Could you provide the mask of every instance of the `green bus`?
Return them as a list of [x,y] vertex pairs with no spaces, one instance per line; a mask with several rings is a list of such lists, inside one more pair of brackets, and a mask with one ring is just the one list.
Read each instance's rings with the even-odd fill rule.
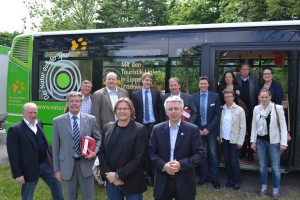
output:
[[[154,74],[154,84],[163,94],[168,91],[167,83],[170,77],[177,76],[181,81],[182,90],[189,93],[198,92],[198,76],[207,75],[210,80],[210,90],[216,90],[219,81],[225,70],[232,70],[237,74],[241,63],[248,63],[252,66],[251,73],[261,79],[263,66],[268,66],[274,69],[274,79],[282,84],[284,91],[284,98],[283,105],[287,111],[287,117],[292,135],[292,140],[289,144],[289,148],[282,163],[283,171],[300,170],[300,109],[298,105],[300,92],[299,82],[300,72],[300,21],[260,22],[169,26],[124,28],[91,30],[46,32],[20,35],[15,38],[9,56],[9,62],[7,84],[7,128],[22,119],[21,110],[23,104],[29,101],[35,102],[39,108],[38,118],[43,121],[47,137],[51,144],[51,130],[53,118],[63,113],[65,105],[65,95],[70,91],[80,89],[81,81],[87,79],[92,81],[94,92],[105,85],[105,77],[108,72],[113,71],[118,75],[118,82],[119,86],[131,92],[141,87],[141,75],[148,71]],[[257,163],[243,163],[240,168],[249,169],[257,169]]]

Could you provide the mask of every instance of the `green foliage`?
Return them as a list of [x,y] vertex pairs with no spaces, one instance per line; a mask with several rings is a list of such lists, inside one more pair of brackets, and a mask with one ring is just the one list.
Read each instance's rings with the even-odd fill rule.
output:
[[298,0],[252,0],[248,1],[238,0],[221,0],[219,6],[221,15],[217,22],[235,22],[266,21],[287,20],[298,19],[300,15],[300,6]]
[[16,32],[11,33],[7,32],[0,32],[0,45],[2,45],[6,46],[11,47],[13,40],[16,36],[21,34],[21,33],[14,31]]
[[101,8],[97,11],[98,15],[96,26],[98,28],[106,28],[127,27],[150,26],[165,25],[166,23],[166,5],[164,1],[160,0],[101,0],[100,2]]
[[218,9],[219,0],[184,0],[186,1],[178,0],[171,0],[169,3],[169,8],[167,13],[168,15],[168,24],[202,24],[215,23],[219,17],[219,7]]

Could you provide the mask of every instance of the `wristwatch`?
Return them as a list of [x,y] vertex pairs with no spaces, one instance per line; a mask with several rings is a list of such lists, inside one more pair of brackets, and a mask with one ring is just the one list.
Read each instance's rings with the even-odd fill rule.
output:
[[117,172],[115,174],[115,178],[118,179],[119,179],[119,176]]

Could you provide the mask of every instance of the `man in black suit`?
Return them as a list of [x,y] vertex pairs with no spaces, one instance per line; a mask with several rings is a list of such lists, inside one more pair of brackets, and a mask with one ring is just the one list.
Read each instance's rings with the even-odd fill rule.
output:
[[174,198],[180,200],[194,200],[196,193],[195,170],[194,168],[199,165],[201,158],[205,152],[203,144],[200,136],[198,127],[193,124],[181,120],[181,116],[183,111],[183,102],[181,98],[177,96],[167,97],[164,106],[169,120],[154,126],[148,147],[149,155],[151,161],[156,170],[155,177],[154,191],[153,195],[156,200],[162,200]]
[[[213,185],[216,189],[220,189],[219,178],[219,168],[218,170],[219,162],[217,148],[218,126],[220,118],[221,112],[220,98],[218,93],[208,91],[209,86],[209,82],[207,76],[203,76],[199,78],[199,87],[200,91],[192,94],[198,112],[197,121],[197,125],[199,126],[200,132],[203,142],[207,147],[207,156],[204,160],[200,165],[200,169],[202,177],[198,183],[200,186],[209,180],[211,180]],[[209,167],[207,166],[209,162]]]
[[[153,76],[151,73],[147,72],[142,75],[142,85],[143,83],[142,89],[141,89],[132,93],[132,101],[135,108],[136,121],[142,124],[146,127],[148,138],[149,140],[154,125],[159,123],[162,122],[163,114],[162,102],[160,93],[157,89],[151,88],[152,84]],[[147,169],[147,173],[149,177],[146,176],[148,183],[148,184],[153,185],[153,176],[151,167],[150,162],[146,160],[145,167]]]
[[246,104],[248,108],[249,112],[249,114],[246,118],[247,133],[246,136],[245,141],[241,150],[241,154],[240,158],[242,158],[246,156],[250,161],[254,161],[253,155],[253,151],[250,146],[251,125],[252,121],[253,111],[254,107],[258,104],[258,93],[260,89],[259,82],[259,81],[256,77],[252,76],[250,76],[250,65],[245,63],[243,63],[240,68],[240,75],[236,75],[236,80],[238,84],[239,84],[241,88],[240,97]]
[[22,199],[33,199],[35,187],[40,177],[47,183],[51,190],[52,198],[55,200],[63,200],[62,186],[56,178],[52,165],[50,153],[48,144],[42,128],[42,123],[36,119],[37,115],[37,106],[33,103],[26,103],[23,107],[23,120],[9,128],[7,138],[7,150],[13,176],[18,184],[22,185],[21,194],[22,192]]
[[[177,77],[173,77],[169,79],[169,88],[170,92],[166,94],[164,94],[162,98],[163,104],[167,98],[171,96],[178,96],[183,100],[184,104],[184,109],[183,113],[184,119],[186,119],[190,122],[194,124],[195,124],[197,116],[197,112],[196,107],[193,100],[192,96],[186,93],[181,92],[180,89],[180,81]],[[164,116],[165,121],[166,120],[168,120],[168,118],[166,114]],[[186,112],[187,109],[190,113]]]

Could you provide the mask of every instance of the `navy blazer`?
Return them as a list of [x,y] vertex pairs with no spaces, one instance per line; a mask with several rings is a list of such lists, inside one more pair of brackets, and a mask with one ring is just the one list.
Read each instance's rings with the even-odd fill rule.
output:
[[[179,199],[195,199],[196,192],[195,173],[195,168],[200,164],[201,160],[205,153],[204,146],[201,138],[199,133],[199,129],[196,125],[183,121],[181,121],[175,145],[174,152],[174,157],[180,164],[181,170],[175,174],[176,178],[176,185],[178,190]],[[156,171],[155,175],[154,194],[154,198],[157,199],[161,198],[165,189],[167,182],[168,178],[168,174],[166,172],[162,171],[165,163],[170,161],[170,140],[169,121],[167,121],[154,126],[148,147],[149,157],[153,166],[154,166]]]
[[[156,124],[162,122],[163,120],[163,108],[162,103],[161,96],[158,90],[153,88],[151,88],[150,91],[151,91],[152,99],[153,110]],[[135,110],[136,121],[142,124],[143,124],[143,106],[142,89],[139,90],[132,93],[132,100]]]
[[[272,95],[272,97],[271,101],[275,103],[275,104],[282,105],[283,95],[283,90],[281,84],[280,84],[277,82],[273,80],[272,81],[272,82],[269,88],[270,91]],[[264,84],[262,84],[261,89],[264,87]]]
[[[193,100],[192,96],[186,93],[180,92],[180,97],[184,102],[184,107],[188,107],[191,111],[189,121],[190,122],[194,124],[196,123],[197,115],[197,110]],[[163,104],[164,105],[166,99],[171,96],[171,93],[166,93],[168,94],[164,94],[162,98]],[[168,118],[165,112],[164,113],[164,119],[165,121],[169,119]]]
[[[37,181],[40,175],[39,160],[38,148],[36,145],[35,141],[31,132],[32,131],[27,125],[24,120],[22,120],[8,129],[7,140],[7,150],[11,168],[13,178],[18,178],[16,177],[24,176],[26,182],[30,182]],[[51,164],[51,157],[49,149],[47,140],[44,134],[41,121],[38,120],[37,127],[42,133],[46,143],[47,159],[46,160]]]
[[[218,125],[220,120],[221,112],[221,108],[219,94],[217,93],[208,91],[207,112],[207,124],[206,128],[211,134],[215,134],[217,138],[218,132]],[[201,117],[200,108],[200,91],[193,94],[192,95],[192,96],[198,112],[197,119],[197,123],[200,128],[201,126],[201,120],[200,115]]]

